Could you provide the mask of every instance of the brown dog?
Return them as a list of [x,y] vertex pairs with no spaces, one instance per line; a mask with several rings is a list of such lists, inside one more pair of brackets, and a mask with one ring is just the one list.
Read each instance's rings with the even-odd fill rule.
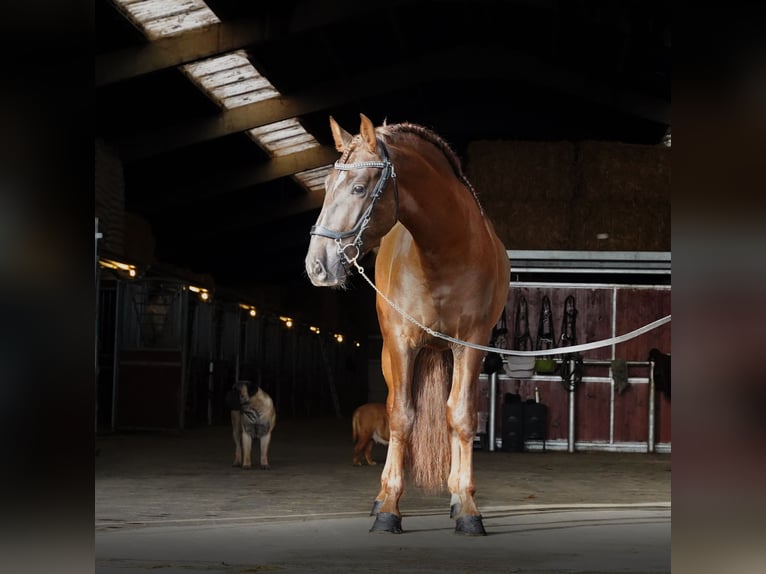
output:
[[353,441],[355,442],[352,461],[354,466],[361,466],[361,457],[363,452],[368,465],[378,464],[372,458],[371,454],[374,443],[387,445],[390,439],[388,417],[385,403],[366,403],[357,408],[354,412],[352,418]]
[[253,439],[258,437],[260,445],[260,468],[269,470],[268,451],[272,432],[276,422],[276,416],[272,398],[255,383],[248,381],[237,381],[227,396],[227,404],[231,410],[232,435],[235,445],[235,454],[233,466],[241,466],[244,470],[252,467],[251,456]]

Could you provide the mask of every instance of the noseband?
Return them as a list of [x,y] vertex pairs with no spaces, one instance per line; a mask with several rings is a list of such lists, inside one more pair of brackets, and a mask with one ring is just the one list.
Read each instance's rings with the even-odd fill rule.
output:
[[[375,168],[382,169],[381,176],[373,189],[371,196],[371,201],[353,228],[347,231],[335,231],[320,225],[311,226],[310,234],[322,236],[332,239],[336,242],[338,253],[344,265],[352,264],[363,252],[363,245],[362,236],[369,224],[372,212],[390,179],[394,179],[394,197],[396,210],[395,221],[398,220],[399,201],[398,196],[398,188],[395,171],[384,143],[379,138],[377,142],[381,151],[382,161],[375,161],[348,163],[335,162],[334,169],[341,171],[349,171],[358,169]],[[353,246],[357,251],[351,258],[346,254],[346,249]],[[342,246],[342,239],[355,236],[353,242]]]

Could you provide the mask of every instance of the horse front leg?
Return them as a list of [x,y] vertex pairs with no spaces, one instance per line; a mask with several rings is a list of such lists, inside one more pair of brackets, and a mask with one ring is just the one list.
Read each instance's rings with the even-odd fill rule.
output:
[[481,515],[474,500],[475,488],[473,474],[473,439],[477,426],[475,388],[481,356],[477,360],[474,351],[469,349],[462,349],[455,354],[455,366],[452,387],[447,406],[447,418],[451,433],[451,465],[448,484],[451,495],[450,517],[456,520],[456,533],[472,536],[486,535]]
[[385,465],[381,475],[381,488],[376,497],[370,514],[376,517],[370,532],[382,532],[401,533],[401,515],[398,504],[404,489],[404,457],[409,444],[414,416],[410,390],[410,383],[412,370],[411,363],[403,353],[393,354],[384,342],[382,363],[384,376],[388,386],[387,409],[389,420],[390,437]]

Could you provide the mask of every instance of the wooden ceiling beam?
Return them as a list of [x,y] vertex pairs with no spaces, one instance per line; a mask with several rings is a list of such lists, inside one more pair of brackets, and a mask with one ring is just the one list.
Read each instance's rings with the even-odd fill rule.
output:
[[[198,31],[194,31],[175,37],[165,38],[143,45],[96,56],[94,84],[96,88],[232,51],[274,40],[282,40],[287,36],[326,26],[341,21],[350,19],[377,10],[376,6],[349,0],[306,0],[297,4],[288,23],[272,22],[267,18],[261,19],[247,18],[223,22]],[[389,0],[388,9],[404,2],[406,0]]]
[[162,39],[136,47],[95,56],[95,87],[98,88],[151,73],[242,48],[268,40],[272,35],[258,20],[247,20],[224,22],[199,31],[190,32],[179,36]]
[[494,79],[507,79],[515,85],[522,83],[540,86],[574,96],[631,115],[666,125],[670,125],[670,103],[657,98],[625,90],[615,90],[566,71],[552,67],[526,55],[510,51],[487,58],[483,50],[460,47],[428,54],[405,63],[385,68],[376,68],[352,78],[326,84],[322,87],[296,96],[282,96],[224,111],[215,117],[137,134],[113,143],[124,161],[140,160],[190,145],[221,137],[278,121],[327,109],[367,97],[398,90],[438,79],[447,80],[451,78]]
[[218,174],[213,177],[192,182],[185,181],[179,182],[171,189],[164,185],[162,190],[152,195],[151,199],[136,202],[136,206],[140,211],[157,212],[190,203],[208,200],[221,195],[250,187],[307,170],[330,164],[339,157],[339,153],[332,147],[320,146],[297,153],[273,158],[269,162],[243,170]]

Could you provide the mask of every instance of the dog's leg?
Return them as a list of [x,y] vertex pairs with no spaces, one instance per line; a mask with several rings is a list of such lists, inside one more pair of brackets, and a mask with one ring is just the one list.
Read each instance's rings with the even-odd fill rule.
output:
[[235,446],[235,452],[233,466],[242,466],[242,450],[241,435],[242,431],[241,426],[241,415],[240,411],[232,410],[230,414],[232,429],[232,435]]
[[264,435],[260,437],[260,465],[261,469],[267,470],[270,468],[268,460],[268,451],[271,438],[271,432],[269,432]]
[[353,453],[352,464],[355,466],[361,466],[362,464],[361,460],[362,454],[365,448],[365,443],[363,437],[358,437],[358,438],[354,446]]
[[241,434],[242,444],[243,458],[242,469],[250,469],[252,465],[251,459],[252,443],[252,438],[248,432],[242,429]]
[[365,448],[364,455],[368,465],[372,466],[378,464],[372,458],[372,451],[374,444],[374,440],[370,439],[367,444]]

